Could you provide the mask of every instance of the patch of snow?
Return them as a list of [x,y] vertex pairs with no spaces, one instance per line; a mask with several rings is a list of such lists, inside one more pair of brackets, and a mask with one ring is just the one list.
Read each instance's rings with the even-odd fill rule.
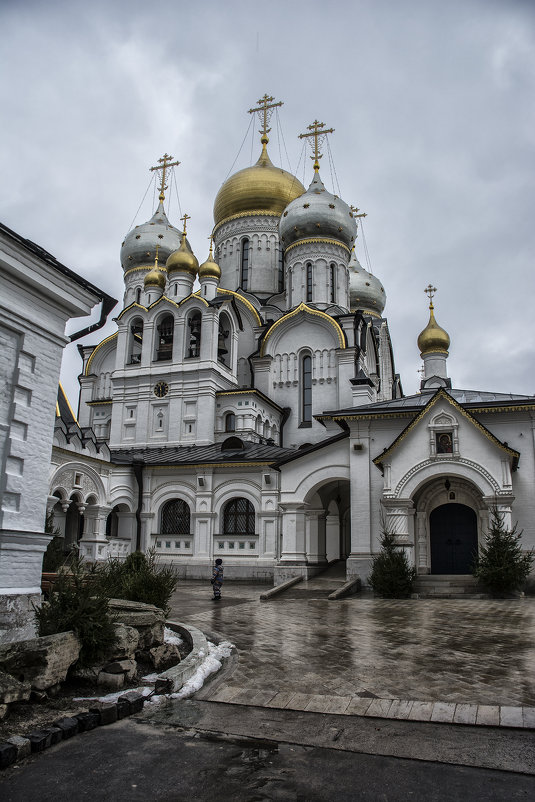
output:
[[167,627],[164,627],[164,640],[166,643],[173,644],[178,646],[184,643],[183,639],[175,632]]

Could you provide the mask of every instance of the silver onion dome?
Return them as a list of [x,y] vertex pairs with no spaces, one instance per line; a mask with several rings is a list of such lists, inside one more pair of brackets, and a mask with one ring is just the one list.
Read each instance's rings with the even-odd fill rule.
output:
[[386,304],[386,295],[383,287],[380,281],[371,273],[365,270],[360,264],[353,248],[351,257],[348,268],[349,276],[350,310],[354,312],[358,309],[363,311],[373,312],[381,316]]
[[305,193],[288,204],[280,220],[279,229],[281,240],[284,248],[288,248],[293,243],[303,239],[314,238],[325,238],[341,242],[350,248],[354,242],[357,232],[356,222],[349,207],[344,201],[328,192],[322,182],[318,171],[316,171],[312,183]]
[[157,210],[150,220],[132,229],[126,236],[121,248],[120,258],[124,272],[134,267],[146,266],[150,268],[155,264],[157,246],[158,248],[158,264],[164,264],[172,252],[176,251],[180,247],[182,234],[178,229],[171,225],[164,211],[163,202],[160,201]]

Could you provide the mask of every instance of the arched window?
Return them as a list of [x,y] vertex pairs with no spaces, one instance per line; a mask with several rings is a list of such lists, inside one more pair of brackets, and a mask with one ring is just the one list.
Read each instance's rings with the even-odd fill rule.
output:
[[255,534],[255,511],[252,503],[244,498],[234,498],[226,504],[224,509],[223,524],[223,528],[224,534],[235,535],[245,534],[246,535],[251,535]]
[[157,343],[156,360],[159,361],[171,360],[172,356],[173,337],[174,329],[174,319],[172,315],[165,315],[160,321],[157,327]]
[[278,293],[282,292],[284,289],[284,252],[282,246],[279,246],[278,255]]
[[230,412],[225,415],[225,432],[234,432],[236,429],[236,424],[235,413]]
[[230,352],[230,339],[231,325],[227,316],[222,312],[219,319],[218,342],[218,360],[223,364],[230,367],[230,361],[231,357]]
[[107,517],[106,522],[106,538],[114,537],[118,537],[118,523],[119,519],[118,512],[118,508],[116,505],[112,510]]
[[308,262],[306,265],[306,301],[311,303],[312,299],[312,263]]
[[336,303],[336,266],[333,262],[330,265],[330,299],[331,303]]
[[201,334],[201,314],[198,310],[191,313],[188,319],[187,331],[186,358],[197,358],[200,356]]
[[130,330],[130,341],[129,356],[128,360],[129,364],[140,364],[141,360],[143,333],[143,321],[138,318],[131,323]]
[[301,369],[301,425],[308,426],[312,425],[312,359],[309,354],[305,354],[302,358]]
[[177,534],[182,535],[190,535],[190,510],[188,504],[184,501],[180,499],[174,499],[165,503],[162,509],[160,533],[163,535]]
[[135,298],[135,302],[139,304],[140,304],[141,298],[141,289],[139,286],[136,290]]
[[250,247],[250,243],[248,238],[244,238],[241,243],[241,269],[240,286],[245,292],[248,288],[249,260]]

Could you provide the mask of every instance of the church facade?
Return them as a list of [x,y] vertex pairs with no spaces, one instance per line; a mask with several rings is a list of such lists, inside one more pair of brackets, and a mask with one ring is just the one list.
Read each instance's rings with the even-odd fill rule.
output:
[[264,97],[259,106],[262,123],[260,156],[256,164],[229,177],[215,198],[213,235],[208,256],[200,266],[187,238],[187,214],[181,230],[168,220],[164,207],[166,174],[172,163],[167,154],[160,160],[160,202],[152,218],[128,233],[120,250],[125,289],[116,332],[96,345],[79,347],[83,362],[77,419],[60,391],[47,503],[68,546],[77,545],[90,561],[123,556],[137,548],[154,550],[184,577],[205,577],[214,558],[223,556],[227,577],[271,581],[299,574],[310,576],[335,559],[346,560],[347,576],[366,579],[384,527],[394,532],[421,574],[467,574],[475,551],[484,538],[491,509],[498,508],[509,523],[519,521],[526,550],[535,544],[535,397],[454,389],[447,374],[449,335],[436,323],[430,285],[430,321],[417,340],[425,369],[419,394],[405,397],[396,371],[381,281],[360,266],[354,251],[359,212],[325,189],[318,170],[324,126],[315,121],[307,132],[314,146],[314,169],[308,190],[293,175],[273,165],[267,151],[270,98]]

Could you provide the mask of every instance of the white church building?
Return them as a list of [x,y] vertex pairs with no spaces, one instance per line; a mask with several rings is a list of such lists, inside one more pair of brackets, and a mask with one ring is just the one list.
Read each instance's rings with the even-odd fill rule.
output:
[[324,126],[315,121],[306,135],[314,145],[314,166],[308,190],[292,174],[272,164],[267,151],[270,97],[258,102],[262,123],[260,156],[255,164],[230,176],[215,195],[213,246],[200,266],[187,238],[187,214],[180,228],[170,223],[164,208],[166,175],[173,164],[167,153],[160,161],[160,203],[150,220],[130,230],[120,248],[125,296],[115,332],[97,344],[80,346],[83,364],[77,417],[59,392],[47,504],[69,547],[77,544],[88,560],[100,560],[152,548],[183,577],[206,577],[214,557],[224,557],[226,577],[272,581],[295,575],[311,576],[336,559],[345,560],[347,576],[367,578],[385,526],[394,532],[420,574],[469,574],[473,555],[485,536],[490,511],[496,506],[510,523],[518,520],[526,550],[535,545],[535,397],[456,389],[447,375],[449,336],[435,321],[431,285],[429,322],[416,340],[425,366],[419,394],[405,397],[394,365],[393,346],[384,312],[387,297],[380,280],[360,266],[355,255],[358,213],[323,185],[318,167]]

